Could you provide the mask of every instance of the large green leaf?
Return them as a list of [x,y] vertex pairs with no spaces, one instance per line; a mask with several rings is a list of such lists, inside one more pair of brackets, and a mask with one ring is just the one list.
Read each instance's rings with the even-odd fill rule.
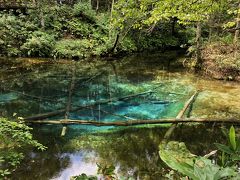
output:
[[170,141],[170,142],[166,144],[164,143],[159,146],[160,151],[159,152],[161,158],[168,166],[177,171],[192,178],[192,179],[196,179],[195,175],[194,174],[193,167],[194,163],[195,155],[191,154],[189,150],[186,147],[184,143],[180,143],[175,141]]
[[207,159],[207,158],[194,155],[186,148],[185,144],[181,142],[172,141],[168,143],[163,143],[159,145],[160,150],[159,153],[162,160],[171,168],[194,180],[219,180],[223,178],[227,178],[236,177],[238,176],[235,169],[230,167],[224,168],[212,163],[211,160]]

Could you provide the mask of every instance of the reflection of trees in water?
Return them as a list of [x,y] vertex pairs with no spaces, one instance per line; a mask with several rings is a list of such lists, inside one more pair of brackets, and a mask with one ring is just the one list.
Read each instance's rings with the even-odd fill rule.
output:
[[11,178],[13,179],[26,180],[31,180],[35,179],[40,180],[51,179],[64,169],[68,167],[70,162],[69,156],[61,154],[62,153],[51,153],[47,152],[37,153],[29,153],[24,160],[21,165],[16,171]]
[[34,180],[32,179],[41,180],[50,179],[58,175],[58,173],[67,168],[70,164],[70,159],[69,154],[65,154],[62,150],[61,148],[61,144],[64,143],[64,139],[61,139],[59,136],[60,131],[60,127],[58,127],[52,131],[40,129],[40,125],[39,127],[36,126],[33,134],[34,138],[48,147],[49,148],[45,151],[41,152],[37,151],[27,150],[26,155],[23,161],[19,167],[12,176],[11,179],[28,180]]
[[115,164],[115,165],[119,165],[119,173],[127,177],[129,171],[135,177],[139,177],[148,176],[152,178],[156,172],[160,172],[161,168],[160,160],[158,154],[158,142],[161,142],[157,138],[152,136],[152,131],[145,132],[141,132],[141,136],[139,136],[139,132],[129,133],[131,134],[125,133],[121,133],[116,136],[110,137],[105,144],[105,146],[100,148],[96,150],[99,156],[103,161]]
[[[112,133],[89,135],[84,135],[71,140],[69,143],[65,144],[66,149],[84,150],[95,151],[97,155],[98,163],[103,164],[114,164],[117,168],[118,174],[127,177],[131,177],[143,179],[158,179],[163,176],[166,172],[163,168],[165,167],[158,154],[159,149],[158,147],[166,130],[165,128],[159,128],[131,128]],[[198,155],[204,155],[215,149],[214,142],[224,142],[225,139],[219,127],[212,128],[211,126],[200,125],[198,126],[179,126],[174,133],[171,140],[184,141],[190,151]]]
[[[87,134],[79,136],[79,129],[70,129],[66,136],[67,137],[60,137],[61,126],[54,129],[49,127],[52,131],[35,126],[34,136],[39,140],[38,141],[49,147],[47,151],[38,153],[28,153],[23,163],[16,171],[13,175],[11,179],[48,179],[52,178],[60,173],[70,165],[69,152],[73,152],[80,151],[84,157],[83,161],[86,163],[92,163],[96,162],[102,164],[111,164],[115,165],[119,175],[126,177],[132,177],[142,179],[158,179],[163,176],[166,172],[163,168],[165,167],[158,154],[159,149],[158,147],[167,129],[167,128],[156,127],[150,128],[134,128],[120,129],[116,131],[105,133]],[[224,143],[225,139],[219,127],[199,125],[200,126],[179,126],[174,132],[171,140],[184,141],[191,152],[198,155],[204,155],[215,149],[214,142],[220,142]]]

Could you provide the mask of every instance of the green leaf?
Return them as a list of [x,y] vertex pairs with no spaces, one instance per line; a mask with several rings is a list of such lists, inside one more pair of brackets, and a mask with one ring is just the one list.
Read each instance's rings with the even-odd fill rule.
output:
[[234,167],[229,167],[225,168],[220,166],[216,164],[212,164],[211,160],[208,159],[204,157],[198,157],[194,156],[187,150],[185,145],[184,143],[174,142],[173,141],[166,144],[160,144],[159,149],[160,147],[160,151],[159,151],[161,159],[171,168],[194,180],[219,180],[223,178],[226,178],[237,177],[237,173]]
[[226,161],[225,152],[222,152],[221,161],[223,167]]
[[235,152],[229,147],[225,145],[219,143],[215,143],[216,146],[219,150],[228,154],[231,154]]
[[229,139],[232,149],[235,151],[237,147],[236,142],[236,138],[235,129],[232,125],[229,132]]
[[194,158],[195,156],[188,151],[184,143],[174,142],[176,141],[171,141],[167,144],[160,144],[159,146],[159,150],[160,148],[159,154],[162,160],[170,167],[174,170],[175,170],[194,179],[196,178],[193,171]]
[[237,172],[232,168],[228,167],[224,168],[222,168],[216,173],[218,174],[216,174],[214,179],[217,180],[227,177],[231,177],[238,176]]

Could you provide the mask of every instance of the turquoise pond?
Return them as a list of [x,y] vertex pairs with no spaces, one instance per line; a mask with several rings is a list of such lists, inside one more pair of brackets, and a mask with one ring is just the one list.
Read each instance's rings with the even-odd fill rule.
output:
[[[25,118],[45,113],[54,112],[61,109],[66,110],[53,116],[49,116],[47,120],[57,120],[66,118],[74,120],[83,120],[104,122],[144,120],[167,118],[174,118],[183,107],[186,101],[193,95],[196,90],[201,90],[190,110],[186,113],[184,117],[215,118],[240,118],[240,85],[234,82],[216,81],[191,73],[182,66],[183,56],[178,52],[172,51],[167,53],[139,54],[115,60],[111,59],[102,59],[87,61],[75,61],[43,59],[8,59],[4,58],[0,59],[1,68],[0,73],[0,115],[13,118],[20,117]],[[87,125],[67,125],[66,135],[61,137],[62,125],[37,125],[32,125],[34,137],[49,148],[45,152],[40,152],[30,149],[26,150],[26,157],[23,162],[11,177],[13,179],[68,179],[72,176],[84,173],[91,175],[97,175],[97,164],[113,164],[116,168],[116,174],[123,179],[158,179],[167,173],[163,170],[164,166],[158,155],[158,146],[169,125],[146,125],[123,128],[111,126],[100,127]],[[224,142],[224,137],[221,130],[229,127],[208,125],[179,125],[172,137],[173,140],[183,141],[194,154],[203,155],[215,149],[213,142]],[[69,106],[73,108],[86,106],[75,111],[66,112]],[[106,103],[100,103],[96,102],[110,100]]]

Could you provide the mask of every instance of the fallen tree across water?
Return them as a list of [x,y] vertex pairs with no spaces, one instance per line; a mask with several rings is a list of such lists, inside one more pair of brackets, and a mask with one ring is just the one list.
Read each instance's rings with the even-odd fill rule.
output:
[[[82,105],[75,107],[69,109],[69,112],[72,112],[80,110],[87,107],[90,107],[102,104],[106,104],[112,102],[121,101],[129,99],[140,96],[148,94],[151,94],[155,92],[153,91],[146,91],[144,92],[138,93],[129,95],[116,98],[107,99],[105,100],[100,100],[89,104],[83,105]],[[64,114],[66,112],[66,108],[62,109],[61,109],[51,112],[39,114],[32,116],[24,118],[24,120],[38,120],[45,119],[50,117],[54,117],[55,116]]]
[[181,123],[231,123],[235,123],[240,125],[240,117],[239,119],[235,118],[230,118],[226,119],[222,118],[223,119],[217,118],[213,119],[199,118],[182,118],[180,119],[174,118],[170,119],[166,119],[146,120],[135,120],[125,121],[105,122],[98,121],[84,120],[73,120],[69,119],[55,120],[25,120],[26,123],[39,124],[59,124],[66,125],[77,124],[84,125],[103,126],[132,126],[136,125],[157,124],[161,124],[174,123],[172,124]]

